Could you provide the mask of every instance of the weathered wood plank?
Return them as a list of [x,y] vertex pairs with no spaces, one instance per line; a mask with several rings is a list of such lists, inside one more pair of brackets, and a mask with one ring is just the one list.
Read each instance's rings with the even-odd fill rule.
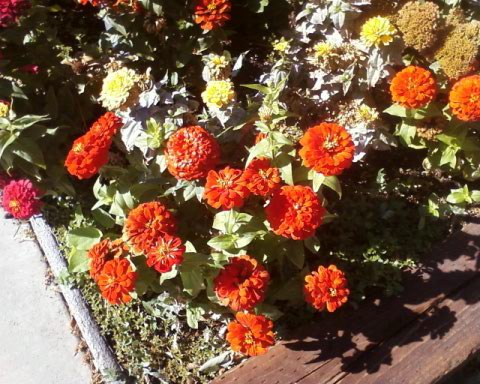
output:
[[359,373],[350,373],[337,383],[342,384],[381,384],[385,383],[412,384],[425,384],[436,383],[480,350],[480,276],[450,298],[446,299],[423,316],[410,327],[406,328],[355,363],[351,370]]
[[337,380],[339,373],[348,369],[366,351],[374,347],[395,334],[403,327],[415,320],[418,316],[475,277],[479,270],[480,224],[470,223],[434,250],[423,267],[406,275],[404,283],[406,288],[401,297],[386,299],[378,299],[371,302],[364,303],[359,311],[343,310],[328,316],[319,316],[318,321],[303,328],[278,344],[266,355],[250,359],[238,367],[214,380],[213,383],[263,383],[268,384],[301,382],[326,383]]

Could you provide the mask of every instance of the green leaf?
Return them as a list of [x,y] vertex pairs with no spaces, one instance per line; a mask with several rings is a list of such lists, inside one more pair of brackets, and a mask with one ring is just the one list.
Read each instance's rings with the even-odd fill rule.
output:
[[25,115],[13,121],[12,125],[15,129],[22,130],[23,130],[30,127],[39,122],[44,121],[50,120],[49,116],[45,115]]
[[203,315],[206,313],[204,309],[200,306],[196,306],[191,303],[190,302],[187,306],[186,311],[187,319],[187,323],[190,327],[194,329],[198,329],[198,322],[203,319]]
[[472,203],[472,199],[471,199],[469,190],[467,185],[466,185],[462,188],[451,190],[451,192],[447,197],[447,202],[454,204],[460,205],[461,204],[468,204]]
[[190,269],[186,270],[182,265],[180,268],[180,275],[185,292],[191,296],[196,297],[201,290],[205,289],[203,274],[200,269]]
[[207,244],[214,249],[221,250],[227,250],[235,247],[235,244],[237,240],[238,239],[236,235],[230,234],[223,234],[225,235],[220,235],[215,237],[210,240]]
[[160,278],[160,283],[161,285],[166,281],[175,278],[178,274],[178,269],[174,266],[171,271],[165,273],[161,273]]
[[260,84],[242,84],[241,86],[246,88],[256,90],[266,95],[270,93],[270,89],[267,87]]
[[251,222],[253,216],[245,213],[240,213],[234,210],[224,211],[220,212],[215,215],[213,224],[213,228],[218,230],[223,233],[228,234],[234,233],[238,232],[241,227]]
[[115,225],[115,221],[113,217],[107,212],[101,208],[97,208],[97,209],[91,211],[93,218],[101,225],[106,228],[111,228]]
[[88,271],[89,267],[89,260],[87,251],[83,250],[79,250],[73,247],[68,257],[68,271],[72,273],[80,273]]
[[477,203],[480,202],[480,190],[476,190],[472,191],[470,196],[471,196],[472,201]]
[[286,246],[287,256],[288,260],[290,260],[298,269],[302,269],[304,265],[305,259],[304,245],[303,242],[299,241],[289,241]]
[[312,253],[317,254],[319,251],[321,247],[320,242],[317,236],[312,236],[304,240],[305,247],[311,251]]
[[337,193],[340,198],[342,197],[342,190],[340,182],[337,176],[326,176],[323,184]]
[[43,154],[39,146],[35,141],[22,137],[17,140],[11,147],[11,151],[17,156],[30,163],[42,169],[46,169],[46,166]]
[[393,104],[388,108],[383,111],[383,112],[393,116],[402,117],[404,118],[407,117],[407,109],[397,104]]
[[317,192],[319,191],[325,180],[325,176],[323,174],[313,171],[315,170],[310,170],[309,172],[308,179],[311,180],[312,180],[312,186],[314,191]]
[[84,227],[72,229],[67,235],[67,241],[70,247],[72,247],[78,250],[89,250],[94,244],[98,243],[103,235],[101,231],[94,227]]
[[276,306],[272,304],[266,303],[265,302],[256,306],[255,311],[256,314],[260,314],[265,316],[273,320],[273,321],[277,320],[281,317],[282,317],[284,313]]

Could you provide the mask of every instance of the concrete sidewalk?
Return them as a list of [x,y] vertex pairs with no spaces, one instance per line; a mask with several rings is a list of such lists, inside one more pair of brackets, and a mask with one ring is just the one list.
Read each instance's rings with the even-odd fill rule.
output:
[[81,353],[75,354],[78,340],[70,331],[70,317],[60,294],[45,284],[46,266],[43,255],[36,242],[26,237],[25,232],[31,232],[28,224],[19,225],[16,221],[4,218],[4,213],[0,210],[0,257],[1,261],[0,286],[0,384],[89,384],[91,375],[89,367],[85,364]]

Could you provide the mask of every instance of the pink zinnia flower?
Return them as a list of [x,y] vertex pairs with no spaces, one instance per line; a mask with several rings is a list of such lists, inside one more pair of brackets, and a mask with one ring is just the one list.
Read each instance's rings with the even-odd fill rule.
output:
[[30,3],[26,0],[0,0],[0,27],[2,28],[10,26],[12,24],[17,22],[19,18],[24,12],[24,11],[30,7]]
[[28,179],[12,180],[8,185],[6,185],[3,191],[3,197],[2,202],[3,208],[15,218],[20,219],[28,219],[35,214],[39,213],[42,203],[39,199],[41,193]]
[[19,68],[20,71],[27,73],[34,74],[38,74],[40,70],[40,67],[37,65],[32,64],[28,64]]

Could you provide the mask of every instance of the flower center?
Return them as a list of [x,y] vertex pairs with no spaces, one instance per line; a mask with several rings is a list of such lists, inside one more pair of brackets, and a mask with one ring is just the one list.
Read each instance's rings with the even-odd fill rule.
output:
[[472,94],[470,97],[470,102],[472,103],[476,103],[480,101],[480,94]]
[[79,143],[78,143],[74,145],[73,150],[75,153],[79,153],[82,152],[84,148],[83,144]]
[[251,331],[248,331],[245,335],[245,344],[251,345],[255,343],[255,341],[253,335]]
[[336,297],[337,295],[337,290],[334,288],[329,288],[329,293],[331,297]]
[[217,6],[217,5],[212,1],[207,7],[209,11],[213,11],[216,10]]
[[20,204],[18,200],[14,200],[14,199],[9,202],[9,208],[14,212],[18,212],[20,209]]
[[334,138],[332,138],[329,136],[327,136],[327,137],[323,144],[323,148],[327,150],[328,151],[334,150],[338,145],[338,139]]
[[219,179],[218,181],[218,185],[222,188],[227,189],[225,188],[229,188],[233,186],[233,181],[229,179]]

